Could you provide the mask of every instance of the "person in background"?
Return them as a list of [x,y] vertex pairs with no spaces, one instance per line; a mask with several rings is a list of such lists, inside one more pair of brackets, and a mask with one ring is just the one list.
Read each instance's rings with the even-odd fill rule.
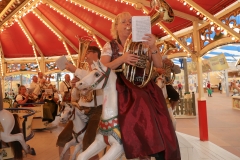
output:
[[28,93],[26,92],[27,90],[25,86],[24,85],[20,85],[19,87],[18,94],[16,97],[15,102],[16,100],[17,104],[25,106],[22,104],[28,103],[30,99]]
[[62,97],[62,101],[65,102],[71,102],[71,87],[70,80],[71,82],[70,76],[69,74],[65,74],[64,78],[66,79],[60,83],[59,86],[59,91]]
[[212,97],[212,91],[210,81],[207,82],[207,87],[208,97]]
[[55,89],[54,88],[52,84],[51,84],[46,88],[51,92],[46,92],[46,91],[43,93],[40,101],[43,102],[45,102],[44,107],[48,107],[49,108],[53,118],[51,121],[48,122],[50,123],[54,121],[56,116],[57,116],[58,108],[59,96]]
[[39,84],[38,83],[38,77],[34,75],[32,78],[32,82],[31,82],[29,90],[29,93],[30,95]]
[[42,94],[46,91],[44,90],[47,89],[49,85],[45,79],[41,79],[40,84],[39,82],[39,86],[38,84],[35,89],[34,89],[32,94],[35,100],[40,100],[42,98]]
[[222,94],[222,86],[221,82],[219,82],[218,89],[221,94]]
[[178,88],[179,94],[181,91],[183,86],[182,85],[180,81],[178,84]]
[[164,65],[165,66],[163,70],[159,70],[161,69],[159,68],[156,69],[159,74],[163,74],[165,76],[166,88],[169,100],[170,100],[170,105],[171,103],[172,110],[175,110],[175,108],[178,104],[179,98],[179,94],[173,87],[171,83],[172,83],[170,77],[171,79],[171,73],[177,74],[181,72],[180,68],[179,66],[174,64],[170,59],[166,58],[165,57],[163,61],[162,61]]
[[[121,139],[123,144],[124,151],[127,159],[138,158],[148,158],[152,156],[156,157],[156,160],[170,160],[168,159],[180,160],[180,153],[177,138],[175,133],[161,89],[157,86],[152,79],[144,88],[140,88],[129,82],[125,77],[122,72],[117,72],[116,89],[118,93],[118,122],[120,126]],[[111,33],[114,39],[104,45],[101,56],[101,61],[105,66],[110,68],[113,70],[121,70],[124,63],[135,66],[140,56],[127,52],[123,53],[125,43],[132,30],[131,23],[132,16],[127,12],[123,12],[116,16],[112,24]],[[144,46],[148,46],[149,50],[149,57],[153,62],[154,66],[158,68],[162,68],[162,57],[159,52],[159,49],[155,46],[156,38],[153,34],[146,34],[143,38]]]

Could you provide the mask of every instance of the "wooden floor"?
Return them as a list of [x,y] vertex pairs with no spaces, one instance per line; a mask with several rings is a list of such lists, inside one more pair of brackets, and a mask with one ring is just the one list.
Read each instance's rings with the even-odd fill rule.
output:
[[[232,109],[231,97],[226,97],[226,95],[218,93],[213,93],[213,97],[209,97],[208,98],[206,94],[207,102],[208,128],[209,141],[204,142],[199,140],[198,118],[188,119],[177,119],[177,134],[180,147],[182,160],[236,160],[240,160],[240,110],[236,110]],[[36,131],[33,139],[27,142],[30,146],[35,148],[36,156],[29,155],[23,160],[59,160],[58,151],[56,144],[57,137],[59,133],[63,128],[63,126],[58,126],[58,128],[53,129],[51,134],[49,131]]]

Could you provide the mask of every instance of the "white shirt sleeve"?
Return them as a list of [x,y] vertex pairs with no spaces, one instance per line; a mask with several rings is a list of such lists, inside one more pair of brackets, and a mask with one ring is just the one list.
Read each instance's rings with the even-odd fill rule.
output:
[[33,92],[34,96],[34,98],[37,98],[40,93],[41,90],[39,85],[37,85]]
[[111,47],[110,42],[107,42],[104,46],[101,53],[101,56],[105,56],[106,55],[112,57],[112,51]]
[[59,99],[59,97],[58,93],[54,93],[54,98]]
[[62,97],[63,97],[64,93],[64,87],[65,85],[63,81],[61,83],[60,81],[59,87],[59,91]]
[[76,76],[80,79],[81,79],[86,76],[89,72],[89,71],[77,68],[74,74]]
[[23,100],[23,99],[22,95],[17,95],[16,100],[17,102]]

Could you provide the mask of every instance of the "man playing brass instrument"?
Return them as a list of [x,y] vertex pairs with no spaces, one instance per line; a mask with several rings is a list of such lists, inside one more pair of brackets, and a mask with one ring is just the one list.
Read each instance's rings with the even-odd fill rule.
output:
[[[82,109],[87,110],[88,110],[87,114],[86,111],[85,114],[89,116],[88,126],[87,127],[83,140],[83,151],[87,149],[90,144],[95,140],[96,134],[97,129],[102,111],[102,98],[103,100],[102,90],[97,90],[91,102],[87,101],[85,101],[85,98],[80,98],[79,102],[78,103]],[[76,77],[79,77],[72,80],[72,83],[76,82],[80,79],[87,75],[92,69],[91,68],[92,63],[93,65],[93,61],[98,61],[96,60],[100,59],[101,52],[99,48],[95,46],[89,46],[85,55],[85,62],[88,63],[89,68],[87,70],[76,68],[73,64],[69,63],[66,63],[66,69],[75,74]],[[98,155],[94,155],[90,160],[95,160],[99,159]]]
[[163,60],[164,68],[156,68],[156,71],[161,75],[163,74],[166,80],[166,87],[168,98],[170,99],[170,103],[172,108],[172,110],[174,110],[176,105],[177,105],[179,99],[179,95],[177,91],[174,89],[172,85],[173,81],[170,76],[171,76],[171,72],[174,72],[172,73],[177,74],[181,72],[179,66],[174,64],[170,59],[164,58]]

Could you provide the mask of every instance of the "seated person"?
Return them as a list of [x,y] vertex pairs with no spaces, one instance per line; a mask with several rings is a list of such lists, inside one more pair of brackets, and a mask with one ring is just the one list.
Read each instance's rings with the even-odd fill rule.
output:
[[44,107],[46,107],[50,109],[53,119],[48,121],[50,122],[54,121],[58,111],[58,108],[59,96],[56,90],[55,90],[53,85],[51,84],[50,84],[47,89],[49,89],[51,90],[51,92],[48,90],[48,92],[45,88],[45,92],[42,95],[41,99],[40,100],[41,102],[45,102]]
[[[30,106],[25,103],[34,103],[34,101],[32,100],[30,95],[26,92],[27,90],[25,86],[24,85],[20,85],[19,87],[18,94],[15,99],[16,104],[26,107],[26,106]],[[14,107],[16,107],[15,105]]]
[[40,85],[37,85],[33,92],[34,99],[38,100],[36,99],[40,100],[42,97],[42,93],[44,93],[44,90],[49,87],[47,86],[49,85],[46,81],[45,79],[41,79],[40,83],[38,84]]
[[[26,92],[26,87],[24,85],[20,85],[19,89],[19,93],[16,97],[15,102],[16,100],[17,104],[21,104],[22,107],[27,107],[25,106],[32,107],[34,106],[32,105],[24,104],[27,103],[35,103],[34,100],[30,99],[29,96]],[[51,112],[49,108],[50,107],[43,107],[43,119],[47,120],[48,121],[52,121],[53,119]]]

